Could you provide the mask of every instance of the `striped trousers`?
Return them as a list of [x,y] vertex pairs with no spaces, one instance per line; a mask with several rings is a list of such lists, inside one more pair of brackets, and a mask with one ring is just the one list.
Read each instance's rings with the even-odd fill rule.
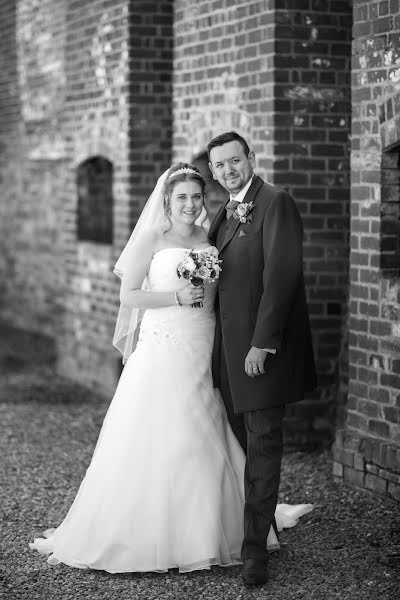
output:
[[244,535],[241,553],[242,560],[251,558],[268,562],[268,553],[266,549],[267,538],[271,523],[277,533],[274,515],[277,502],[280,479],[282,452],[283,448],[282,437],[282,423],[285,407],[281,406],[260,410],[244,412],[243,414],[234,414],[226,362],[222,346],[221,353],[221,359],[220,388],[230,424],[234,433],[246,454],[244,481],[245,493],[244,522]]

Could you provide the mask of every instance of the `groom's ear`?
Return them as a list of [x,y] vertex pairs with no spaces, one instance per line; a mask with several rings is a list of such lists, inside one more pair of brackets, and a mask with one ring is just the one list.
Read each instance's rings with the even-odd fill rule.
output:
[[254,151],[250,151],[248,155],[248,159],[253,169],[255,168],[256,164],[255,159],[255,155]]
[[217,180],[217,178],[214,172],[211,162],[209,162],[208,165],[211,172],[214,180]]

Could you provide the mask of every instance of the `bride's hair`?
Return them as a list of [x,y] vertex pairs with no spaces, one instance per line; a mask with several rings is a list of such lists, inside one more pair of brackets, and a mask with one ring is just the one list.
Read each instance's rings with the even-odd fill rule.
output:
[[[170,226],[164,233],[168,231],[172,225],[172,222],[169,214],[171,194],[178,183],[191,181],[199,183],[203,196],[203,202],[205,207],[205,189],[206,183],[198,168],[190,163],[179,162],[171,166],[166,177],[163,189],[163,206],[166,219],[170,222]],[[201,227],[207,218],[207,214],[201,224]]]

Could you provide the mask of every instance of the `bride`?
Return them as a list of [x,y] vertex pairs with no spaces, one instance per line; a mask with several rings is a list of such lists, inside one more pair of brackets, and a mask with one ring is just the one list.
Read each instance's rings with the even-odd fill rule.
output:
[[[189,249],[219,254],[207,239],[207,216],[204,204],[205,183],[198,169],[186,163],[178,163],[161,176],[114,270],[121,278],[120,306],[114,341],[122,353],[126,364],[104,421],[92,459],[74,501],[62,523],[55,529],[45,530],[43,538],[37,538],[29,546],[48,556],[51,565],[60,563],[79,568],[101,569],[111,573],[124,572],[165,571],[176,566],[182,572],[219,566],[239,564],[243,532],[244,487],[243,479],[245,456],[227,421],[225,410],[219,391],[213,388],[211,373],[211,356],[215,326],[214,305],[217,284],[209,282],[197,288],[177,274],[177,266]],[[277,506],[275,515],[278,529],[295,525],[298,517],[312,509],[311,505],[282,505]],[[266,543],[270,551],[280,548],[272,526]],[[192,308],[193,303],[202,302],[202,308]]]

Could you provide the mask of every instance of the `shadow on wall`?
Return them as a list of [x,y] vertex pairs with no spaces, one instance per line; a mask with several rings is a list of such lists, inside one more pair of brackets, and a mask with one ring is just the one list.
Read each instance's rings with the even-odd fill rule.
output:
[[0,323],[0,372],[13,372],[26,371],[27,368],[40,366],[55,367],[57,354],[55,340],[48,336],[19,329],[10,326],[4,323]]

